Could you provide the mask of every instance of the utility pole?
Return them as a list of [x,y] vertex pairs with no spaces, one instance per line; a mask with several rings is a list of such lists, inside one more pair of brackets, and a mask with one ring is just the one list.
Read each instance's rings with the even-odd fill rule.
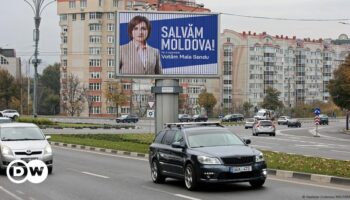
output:
[[38,77],[37,68],[41,61],[38,57],[39,53],[38,51],[39,37],[39,30],[41,19],[41,14],[44,9],[50,4],[56,1],[57,0],[53,0],[45,4],[45,0],[32,0],[30,3],[30,0],[24,0],[31,8],[34,14],[34,21],[35,27],[33,31],[33,39],[35,43],[34,58],[32,62],[34,66],[34,84],[33,105],[33,116],[37,118],[37,87]]

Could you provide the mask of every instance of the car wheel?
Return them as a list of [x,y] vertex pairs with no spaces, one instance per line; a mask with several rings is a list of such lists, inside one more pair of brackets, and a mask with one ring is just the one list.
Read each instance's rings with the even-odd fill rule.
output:
[[53,166],[49,166],[51,167],[48,167],[48,174],[52,174],[53,170]]
[[252,180],[254,181],[249,181],[250,185],[254,188],[258,188],[262,187],[265,182],[265,180]]
[[248,129],[248,127],[245,127],[245,129]]
[[189,165],[186,165],[185,170],[185,184],[187,189],[192,191],[196,189],[198,185],[196,178],[196,174],[195,174],[193,166],[191,164],[187,164]]
[[15,115],[14,117],[13,115],[13,119],[15,122],[18,117],[18,116]]
[[153,182],[156,183],[164,183],[165,179],[165,178],[161,173],[159,165],[157,160],[154,159],[152,162],[151,169],[151,177]]

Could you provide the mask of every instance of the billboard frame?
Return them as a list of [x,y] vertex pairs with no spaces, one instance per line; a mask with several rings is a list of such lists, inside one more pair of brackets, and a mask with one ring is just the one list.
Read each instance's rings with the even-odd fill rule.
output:
[[[137,78],[160,79],[167,79],[190,78],[196,78],[217,79],[221,77],[221,71],[222,73],[220,58],[220,53],[221,49],[220,46],[221,42],[220,31],[221,13],[211,12],[208,13],[204,12],[190,12],[170,11],[172,12],[164,11],[135,11],[123,10],[119,10],[114,12],[115,16],[115,46],[114,44],[115,52],[115,78]],[[121,13],[140,13],[142,16],[142,13],[149,14],[184,14],[209,16],[212,15],[217,15],[217,70],[217,74],[160,74],[151,74],[147,75],[139,74],[119,74],[120,48],[120,23],[119,14]]]

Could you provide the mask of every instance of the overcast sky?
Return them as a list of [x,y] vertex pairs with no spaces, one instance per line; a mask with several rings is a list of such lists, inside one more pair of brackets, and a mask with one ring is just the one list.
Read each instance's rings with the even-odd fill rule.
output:
[[[317,19],[350,19],[350,0],[197,0],[197,3],[202,3],[213,12],[266,17],[278,18]],[[346,21],[349,25],[345,25],[341,24],[337,21],[329,22],[311,22],[289,21],[282,21],[239,17],[222,14],[221,17],[221,29],[231,29],[240,32],[245,31],[249,31],[260,33],[264,31],[273,36],[278,35],[296,36],[298,38],[309,38],[313,39],[324,38],[336,38],[342,33],[350,34],[350,21]],[[34,26],[33,13],[28,4],[21,0],[1,0],[0,13],[0,48],[15,48],[18,57],[28,59],[33,54],[34,46],[32,35],[32,31]],[[43,61],[43,66],[59,61],[60,47],[59,49],[60,39],[59,17],[57,15],[57,7],[55,2],[46,8],[42,14],[42,20],[40,28],[41,37],[39,45],[40,57]],[[25,62],[22,67],[25,68]]]

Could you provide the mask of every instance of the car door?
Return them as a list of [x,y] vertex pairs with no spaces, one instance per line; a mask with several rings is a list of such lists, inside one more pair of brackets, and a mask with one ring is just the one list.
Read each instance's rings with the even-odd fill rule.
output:
[[[177,148],[171,147],[171,155],[169,161],[169,162],[171,165],[171,167],[170,172],[176,174],[180,176],[183,176],[184,169],[183,169],[186,156],[186,153],[185,148]],[[172,143],[176,142],[180,142],[181,146],[185,147],[185,142],[183,133],[181,130],[177,130],[175,133]]]
[[158,150],[158,157],[159,163],[161,166],[163,172],[168,174],[172,174],[172,167],[173,165],[171,159],[172,155],[171,150],[171,146],[175,133],[175,131],[173,130],[166,130],[165,135],[162,140]]

